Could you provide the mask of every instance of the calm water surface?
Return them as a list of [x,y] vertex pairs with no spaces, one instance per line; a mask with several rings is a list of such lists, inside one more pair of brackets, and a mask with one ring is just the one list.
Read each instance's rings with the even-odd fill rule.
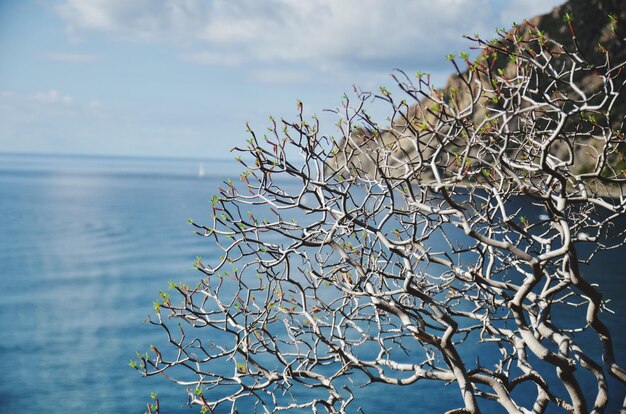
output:
[[[205,239],[194,236],[186,218],[192,217],[198,222],[208,222],[209,200],[224,179],[238,176],[240,167],[235,161],[208,161],[147,159],[55,157],[0,154],[0,373],[0,413],[143,413],[151,391],[158,392],[165,412],[198,412],[185,407],[185,391],[159,378],[143,379],[127,366],[136,351],[146,351],[150,343],[163,343],[162,332],[142,322],[152,312],[152,302],[170,279],[194,284],[200,275],[192,268],[196,255],[210,256],[214,249]],[[440,412],[459,405],[456,388],[422,383],[409,388],[379,387],[360,392],[360,402],[369,414],[391,409],[395,412]],[[615,341],[619,361],[624,362],[626,336],[620,328],[624,327],[626,265],[620,252],[606,256],[591,270],[613,300],[613,309],[619,314],[605,319],[617,334]],[[611,408],[618,410],[619,402],[616,398]],[[618,394],[624,391],[613,385]]]

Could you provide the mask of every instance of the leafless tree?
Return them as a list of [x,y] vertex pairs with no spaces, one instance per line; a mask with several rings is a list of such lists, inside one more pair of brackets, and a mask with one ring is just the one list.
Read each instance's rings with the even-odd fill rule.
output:
[[[623,247],[625,234],[618,221],[626,211],[623,114],[615,114],[614,106],[623,99],[625,62],[615,62],[601,49],[592,57],[547,39],[539,30],[527,24],[503,33],[493,42],[470,38],[482,51],[474,62],[465,55],[451,59],[457,73],[454,84],[443,91],[432,88],[427,75],[419,74],[414,82],[400,70],[394,76],[407,99],[397,100],[384,88],[377,94],[358,92],[337,109],[339,137],[322,136],[318,119],[304,117],[301,103],[296,121],[273,122],[267,135],[251,134],[242,162],[246,167],[241,184],[229,182],[213,200],[211,225],[194,224],[200,233],[223,251],[222,256],[196,262],[204,276],[197,286],[173,285],[182,303],[163,292],[151,322],[166,330],[169,349],[153,349],[132,364],[144,375],[161,374],[186,387],[191,402],[208,413],[240,410],[273,413],[282,411],[343,413],[358,406],[357,388],[376,383],[407,385],[426,380],[457,384],[462,406],[449,412],[479,413],[483,404],[497,404],[508,413],[543,413],[552,405],[571,413],[603,412],[609,399],[607,376],[613,376],[624,390],[626,373],[616,361],[612,338],[600,315],[607,308],[600,289],[581,273],[580,265],[594,260],[601,251]],[[383,129],[365,111],[374,98],[389,103],[391,125]],[[584,390],[580,378],[592,378],[593,390]],[[593,331],[595,340],[580,340]]]

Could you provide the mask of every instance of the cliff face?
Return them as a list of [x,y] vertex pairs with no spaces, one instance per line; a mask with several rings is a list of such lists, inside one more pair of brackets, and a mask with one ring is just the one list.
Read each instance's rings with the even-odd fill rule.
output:
[[[437,135],[453,135],[457,133],[445,126],[438,108],[445,102],[452,111],[460,114],[469,111],[470,115],[464,120],[457,122],[463,134],[466,121],[473,124],[474,133],[482,136],[486,118],[496,110],[507,111],[523,108],[529,104],[522,99],[518,104],[508,103],[508,107],[502,107],[498,99],[507,96],[495,92],[497,81],[506,87],[506,80],[520,77],[520,65],[506,50],[524,47],[528,53],[545,53],[555,70],[569,71],[573,60],[566,52],[576,53],[581,57],[572,79],[545,73],[532,81],[533,97],[541,101],[543,93],[549,93],[566,108],[568,98],[576,99],[578,94],[567,85],[570,80],[590,98],[590,103],[596,102],[606,96],[604,80],[598,71],[590,68],[590,63],[600,67],[609,59],[609,68],[626,61],[626,0],[571,0],[547,14],[529,19],[505,33],[492,46],[484,44],[485,49],[474,62],[465,60],[468,69],[449,78],[445,87],[440,90],[429,92],[417,103],[409,107],[399,108],[389,128],[379,131],[356,129],[341,142],[326,167],[327,177],[340,170],[345,175],[375,178],[382,174],[388,177],[407,177],[418,174],[416,168],[432,161],[431,156],[436,152],[436,164],[452,165],[458,148],[454,139],[446,145],[444,156],[438,146],[442,145]],[[593,161],[584,154],[601,152],[591,140],[579,139],[576,143],[557,143],[549,150],[558,158],[572,156],[575,160],[569,168],[572,173],[593,170]],[[622,95],[613,105],[609,114],[600,114],[604,119],[600,121],[614,129],[623,131],[626,112],[626,91],[622,91]],[[619,160],[618,172],[626,168],[626,150],[621,143],[612,156]],[[626,67],[621,71],[615,71],[611,74],[617,87],[626,80]],[[551,125],[550,116],[538,111],[537,117],[525,121]],[[519,119],[509,118],[512,130],[525,128]],[[428,180],[432,177],[426,168],[419,172],[418,180]],[[574,136],[585,131],[590,135],[595,124],[584,130],[575,130]],[[557,43],[538,41],[544,37]],[[500,46],[500,53],[494,52]]]
[[[619,0],[571,0],[556,8],[550,13],[530,19],[530,23],[534,24],[551,38],[569,48],[573,48],[572,38],[567,25],[562,22],[565,15],[568,11],[573,17],[573,22],[581,52],[593,60],[594,56],[600,58],[598,54],[598,45],[602,45],[616,61],[623,61],[626,56],[626,50],[624,46],[624,39],[626,35],[626,2]],[[610,15],[615,19],[612,25]]]
[[[571,0],[556,8],[549,13],[531,18],[513,30],[519,36],[528,38],[531,32],[541,31],[548,38],[560,43],[568,51],[578,51],[585,59],[596,64],[602,64],[605,59],[605,55],[600,49],[605,49],[613,64],[626,61],[626,0]],[[576,79],[577,84],[581,86],[585,93],[592,94],[602,86],[602,78],[589,74]],[[466,71],[463,75],[452,75],[441,92],[448,97],[452,90],[466,90],[460,76],[467,76]],[[626,98],[618,102],[613,112],[613,126],[618,128],[626,114]],[[507,61],[497,63],[505,73],[511,74],[515,73],[515,64]],[[567,13],[573,16],[572,25],[577,36],[573,37],[568,25],[564,20]],[[483,117],[486,112],[478,110],[475,114],[475,121]],[[619,77],[623,80],[626,76],[626,72]]]

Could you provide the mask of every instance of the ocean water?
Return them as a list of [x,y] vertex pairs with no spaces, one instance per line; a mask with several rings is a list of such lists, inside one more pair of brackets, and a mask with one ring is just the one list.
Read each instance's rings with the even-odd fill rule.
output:
[[[185,391],[161,378],[142,378],[127,365],[137,351],[145,351],[151,343],[163,343],[162,331],[144,323],[160,290],[166,290],[169,279],[193,284],[201,275],[192,267],[197,255],[208,256],[214,249],[206,239],[195,236],[186,219],[191,217],[198,222],[208,222],[211,196],[226,178],[239,176],[240,166],[234,161],[49,156],[0,154],[0,374],[0,413],[143,413],[151,392],[158,392],[164,412],[198,412],[185,406]],[[383,410],[395,412],[441,412],[459,405],[456,387],[437,384],[419,383],[410,387],[376,387],[358,392],[358,402],[352,405],[354,412],[360,404],[372,414]],[[605,321],[614,331],[618,361],[625,363],[626,336],[623,329],[626,325],[626,268],[622,251],[615,251],[588,270],[610,298],[617,315],[606,315]],[[617,412],[625,391],[611,381],[613,396],[610,412]]]

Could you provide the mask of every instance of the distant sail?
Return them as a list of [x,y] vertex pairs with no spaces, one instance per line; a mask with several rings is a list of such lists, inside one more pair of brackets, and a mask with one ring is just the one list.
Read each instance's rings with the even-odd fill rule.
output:
[[198,171],[198,175],[199,179],[200,177],[204,177],[205,175],[205,170],[203,165],[202,163],[199,167]]

